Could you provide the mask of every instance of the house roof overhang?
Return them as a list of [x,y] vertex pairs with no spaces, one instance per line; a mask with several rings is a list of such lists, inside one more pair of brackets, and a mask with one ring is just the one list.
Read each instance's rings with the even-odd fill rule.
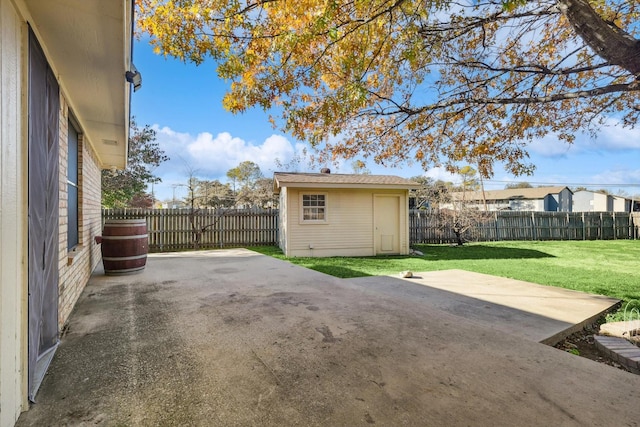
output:
[[85,140],[93,147],[97,155],[99,164],[103,168],[125,168],[127,160],[129,124],[130,85],[125,78],[125,72],[131,69],[133,26],[133,0],[16,0],[17,4],[38,38],[65,95],[66,100],[84,135]]

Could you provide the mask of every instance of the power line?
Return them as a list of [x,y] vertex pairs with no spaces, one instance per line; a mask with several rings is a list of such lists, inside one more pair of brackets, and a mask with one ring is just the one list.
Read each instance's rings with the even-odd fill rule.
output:
[[485,180],[484,183],[496,183],[509,184],[526,183],[534,185],[559,186],[569,186],[592,187],[640,187],[640,183],[613,184],[609,183],[577,183],[555,182],[536,182],[532,181],[494,180]]

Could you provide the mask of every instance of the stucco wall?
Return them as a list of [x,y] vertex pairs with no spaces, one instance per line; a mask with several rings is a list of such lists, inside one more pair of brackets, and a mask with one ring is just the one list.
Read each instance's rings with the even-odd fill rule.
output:
[[[400,194],[400,253],[408,253],[408,202],[405,190],[338,189],[324,189],[320,188],[308,189],[287,188],[286,212],[287,218],[286,225],[286,256],[322,257],[327,256],[375,256],[373,227],[374,215],[373,216],[374,194]],[[306,223],[301,220],[301,210],[300,201],[302,193],[327,193],[327,221],[323,223]]]
[[22,61],[22,49],[25,26],[9,0],[0,0],[0,94],[0,177],[0,378],[0,426],[11,426],[26,406],[26,357],[26,259],[26,205],[25,194],[26,152],[23,143],[25,136],[23,126],[27,124],[23,117],[23,105],[21,88],[26,76]]

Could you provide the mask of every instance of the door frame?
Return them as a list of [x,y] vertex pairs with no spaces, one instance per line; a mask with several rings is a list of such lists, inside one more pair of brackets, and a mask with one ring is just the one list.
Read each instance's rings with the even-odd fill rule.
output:
[[[401,254],[402,253],[401,244],[401,216],[402,212],[401,208],[402,194],[386,194],[382,193],[378,194],[374,193],[373,196],[373,241],[374,247],[373,249],[374,255]],[[378,220],[381,214],[378,207],[378,200],[383,198],[389,199],[392,198],[396,200],[396,210],[397,220],[395,226],[394,250],[382,252],[380,249],[381,247],[381,236],[377,229]]]
[[59,186],[60,114],[60,90],[58,82],[34,33],[29,26],[28,47],[28,84],[27,107],[28,112],[27,185],[28,219],[27,223],[28,271],[28,345],[27,349],[28,371],[28,399],[33,401],[59,343],[58,309],[59,305],[59,206],[60,190]]

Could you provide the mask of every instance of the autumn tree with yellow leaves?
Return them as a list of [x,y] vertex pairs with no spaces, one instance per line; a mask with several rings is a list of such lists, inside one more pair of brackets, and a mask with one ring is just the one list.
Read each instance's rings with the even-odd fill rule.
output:
[[495,162],[517,175],[533,171],[526,149],[530,141],[552,134],[562,143],[571,143],[579,131],[595,132],[611,116],[627,127],[636,125],[640,114],[640,2],[636,0],[234,0],[137,0],[139,29],[149,34],[157,52],[199,64],[209,57],[217,62],[219,76],[231,82],[223,104],[233,113],[256,107],[283,113],[275,120],[296,138],[310,142],[325,160],[363,156],[380,163],[410,161],[422,163],[424,167],[443,163],[453,171],[460,162],[474,165],[483,176],[491,176]]

